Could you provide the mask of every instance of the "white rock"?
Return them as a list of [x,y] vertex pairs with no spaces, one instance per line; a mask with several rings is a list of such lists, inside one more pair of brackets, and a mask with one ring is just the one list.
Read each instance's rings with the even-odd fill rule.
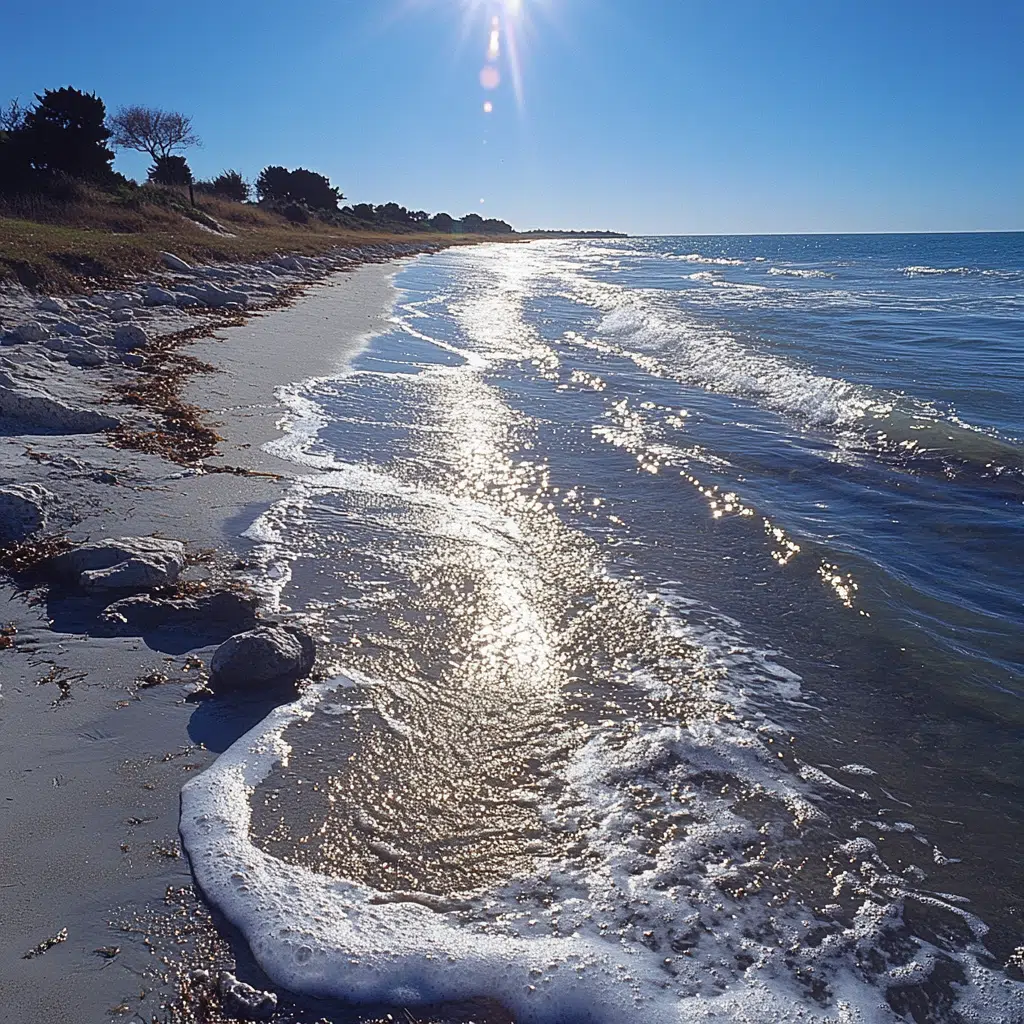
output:
[[173,583],[180,570],[169,572],[165,566],[145,558],[130,558],[109,568],[85,571],[80,574],[79,585],[87,591],[126,590],[144,590]]
[[184,546],[181,542],[147,537],[126,537],[83,544],[56,558],[52,566],[57,573],[77,579],[80,585],[86,590],[139,590],[173,583],[185,566]]
[[228,692],[280,682],[293,683],[309,674],[315,660],[315,648],[312,638],[300,630],[292,627],[266,625],[231,637],[218,648],[211,661],[211,687],[216,691]]
[[107,354],[90,342],[82,340],[62,338],[53,338],[44,342],[44,347],[50,350],[66,354],[69,364],[90,367],[100,366],[107,362]]
[[205,290],[205,301],[208,306],[215,308],[223,308],[235,303],[244,308],[248,303],[248,295],[244,292],[233,289],[223,289],[210,284]]
[[51,331],[55,334],[81,336],[84,332],[83,328],[80,324],[73,321],[62,320],[56,322],[51,325]]
[[0,421],[7,419],[15,421],[14,426],[22,425],[30,431],[42,429],[63,433],[93,433],[118,427],[121,422],[114,417],[94,410],[71,407],[38,387],[25,383],[16,383],[8,374],[0,372]]
[[154,285],[149,285],[146,289],[144,296],[146,305],[175,305],[175,297],[173,293],[167,290]]
[[41,341],[48,337],[49,333],[45,327],[37,321],[31,321],[15,326],[11,333],[16,342],[23,343],[36,342]]
[[182,273],[191,273],[193,268],[186,262],[177,256],[171,253],[162,251],[159,255],[164,264],[170,269]]
[[133,323],[127,323],[116,326],[113,337],[115,346],[124,350],[132,350],[143,347],[148,343],[148,336],[142,327]]
[[18,543],[45,527],[47,519],[46,506],[56,500],[52,493],[39,484],[15,484],[0,487],[0,543]]
[[72,365],[92,368],[104,365],[108,362],[107,353],[89,341],[84,341],[73,342],[67,354],[67,360]]

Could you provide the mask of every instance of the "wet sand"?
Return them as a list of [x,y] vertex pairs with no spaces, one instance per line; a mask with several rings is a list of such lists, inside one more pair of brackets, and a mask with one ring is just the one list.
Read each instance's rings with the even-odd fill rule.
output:
[[[209,638],[159,630],[142,636],[97,638],[83,603],[16,588],[6,576],[0,584],[0,624],[11,623],[13,645],[0,651],[0,776],[3,842],[0,846],[0,1002],[3,1019],[24,1024],[113,1019],[157,1013],[171,986],[152,975],[156,962],[143,934],[119,931],[116,923],[167,912],[164,894],[192,882],[176,836],[180,785],[263,714],[258,705],[232,712],[185,699],[216,646]],[[287,488],[291,468],[260,449],[277,434],[283,409],[274,396],[280,385],[338,370],[387,317],[396,263],[383,263],[329,276],[289,308],[260,315],[190,346],[187,353],[214,365],[218,372],[195,376],[185,397],[206,409],[222,437],[217,461],[276,477],[194,472],[155,456],[108,447],[106,434],[14,433],[20,426],[9,422],[0,442],[0,483],[38,481],[59,497],[50,525],[76,541],[106,537],[158,535],[184,541],[193,557],[208,552],[186,572],[191,578],[239,576],[250,545],[239,533]],[[72,374],[82,402],[93,401],[118,371]],[[137,681],[155,672],[168,676],[167,683],[141,688]],[[59,937],[39,955],[24,954]]]

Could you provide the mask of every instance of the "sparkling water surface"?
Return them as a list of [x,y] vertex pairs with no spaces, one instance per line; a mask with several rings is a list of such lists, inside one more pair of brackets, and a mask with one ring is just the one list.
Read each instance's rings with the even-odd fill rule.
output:
[[[310,719],[284,735],[293,752],[254,792],[253,839],[270,855],[330,877],[358,882],[391,901],[419,903],[454,926],[522,942],[585,938],[647,964],[631,982],[636,999],[671,997],[685,1021],[714,1006],[763,1006],[766,990],[812,1019],[1024,1020],[991,1000],[1017,994],[1024,958],[1024,775],[1021,758],[1024,703],[1024,235],[706,237],[552,241],[455,249],[404,266],[392,330],[371,340],[348,374],[293,389],[293,431],[280,448],[313,473],[253,528],[282,603],[306,614],[355,686],[326,696]],[[546,979],[555,1008],[535,1019],[559,1020],[558,980]]]

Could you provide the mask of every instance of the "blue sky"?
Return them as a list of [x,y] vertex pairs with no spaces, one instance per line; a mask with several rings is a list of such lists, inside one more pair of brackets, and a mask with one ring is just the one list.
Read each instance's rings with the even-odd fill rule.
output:
[[[353,202],[397,201],[412,208],[500,216],[520,227],[608,227],[636,233],[661,233],[1024,229],[1024,3],[1014,0],[534,0],[244,0],[175,4],[5,0],[0,100],[66,84],[98,92],[112,109],[126,102],[168,107],[192,114],[205,145],[188,156],[199,177],[234,166],[253,178],[266,163],[305,166],[328,174]],[[502,35],[498,87],[488,92],[480,84],[493,16],[517,32],[523,102],[516,101],[507,35]],[[119,156],[117,167],[142,178],[146,160]]]

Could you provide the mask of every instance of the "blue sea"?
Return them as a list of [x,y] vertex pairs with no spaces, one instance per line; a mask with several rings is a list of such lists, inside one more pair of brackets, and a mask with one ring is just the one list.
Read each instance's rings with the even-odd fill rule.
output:
[[250,858],[263,863],[276,914],[262,917],[215,895],[275,981],[314,994],[408,1008],[486,996],[523,1021],[1024,1021],[1024,234],[580,238],[453,248],[403,265],[390,330],[370,339],[347,372],[291,389],[291,431],[276,449],[296,461],[301,482],[252,528],[278,600],[312,625],[335,664],[296,720],[272,725],[288,752],[251,792]]

